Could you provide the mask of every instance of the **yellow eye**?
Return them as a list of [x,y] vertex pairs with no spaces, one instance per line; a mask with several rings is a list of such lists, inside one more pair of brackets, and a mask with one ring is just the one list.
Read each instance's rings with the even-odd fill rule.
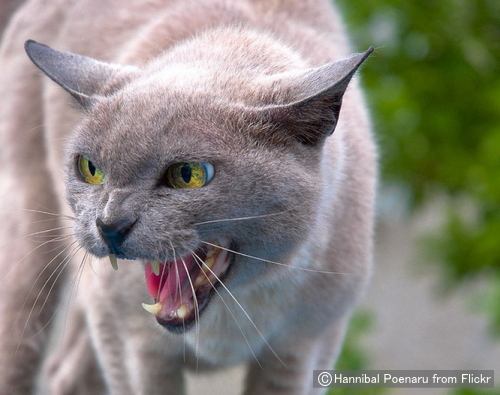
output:
[[78,168],[81,175],[88,184],[99,185],[104,183],[104,174],[101,169],[97,168],[89,159],[82,155],[79,155],[78,160]]
[[209,182],[210,182],[214,175],[214,167],[210,163],[202,162],[190,162],[186,163],[178,163],[170,166],[166,172],[166,182],[169,187],[178,189],[183,188],[200,188],[204,186]]

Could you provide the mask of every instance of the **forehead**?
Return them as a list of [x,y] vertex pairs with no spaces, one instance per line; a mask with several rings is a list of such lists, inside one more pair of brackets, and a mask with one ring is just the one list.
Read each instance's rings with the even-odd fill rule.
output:
[[237,113],[225,110],[223,105],[217,104],[209,97],[168,91],[156,88],[150,88],[142,92],[122,92],[98,103],[81,124],[75,136],[73,147],[73,154],[78,153],[86,154],[109,172],[114,171],[118,177],[124,177],[128,174],[137,176],[137,173],[154,172],[169,162],[187,160],[208,160],[234,150],[242,138],[237,132]]

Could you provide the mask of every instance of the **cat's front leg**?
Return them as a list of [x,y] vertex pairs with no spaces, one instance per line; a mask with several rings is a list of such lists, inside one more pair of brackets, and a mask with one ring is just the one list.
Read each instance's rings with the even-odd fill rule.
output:
[[99,350],[99,357],[110,395],[183,395],[185,391],[185,383],[180,361],[175,357],[168,355],[168,344],[154,344],[156,335],[142,331],[140,327],[136,333],[126,333],[120,346],[104,331],[98,334],[96,345]]
[[[251,364],[247,375],[244,395],[321,395],[327,391],[322,388],[313,388],[313,370],[332,369],[341,347],[346,322],[342,321],[334,324],[320,336],[316,338],[311,338],[307,336],[285,335],[275,344],[271,342],[269,346],[273,347],[274,353],[268,348],[263,354],[258,357],[260,365],[255,362]],[[278,360],[275,354],[279,356]]]
[[[118,274],[107,265],[101,269],[99,277],[90,275],[82,280],[82,290],[92,342],[97,356],[109,395],[184,395],[184,379],[181,369],[182,354],[183,348],[177,337],[169,335],[140,307],[140,301],[144,299],[144,289],[141,283],[142,269],[138,264],[122,265],[120,261]],[[118,275],[122,281],[111,281]]]
[[185,395],[185,380],[180,361],[158,356],[158,350],[152,350],[147,347],[136,350],[133,356],[130,356],[130,364],[132,371],[129,376],[134,377],[135,394],[146,395]]
[[162,336],[163,328],[156,328],[157,324],[153,323],[154,329],[149,325],[145,325],[141,327],[137,327],[132,331],[127,334],[127,346],[126,353],[128,376],[134,389],[134,395],[185,395],[185,381],[183,370],[181,348],[178,340]]
[[47,387],[51,395],[65,395],[90,394],[97,395],[105,393],[102,378],[95,357],[95,353],[91,343],[90,337],[83,310],[79,304],[75,302],[75,306],[71,306],[63,327],[59,328],[61,332],[57,337],[58,341],[53,352],[51,351],[44,367],[44,378],[47,383]]

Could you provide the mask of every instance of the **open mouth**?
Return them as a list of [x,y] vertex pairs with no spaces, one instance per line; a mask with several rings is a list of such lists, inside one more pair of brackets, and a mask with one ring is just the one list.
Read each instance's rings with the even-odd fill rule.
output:
[[224,249],[230,247],[219,242],[220,248],[210,245],[200,247],[191,254],[177,258],[171,261],[160,262],[156,261],[147,262],[145,266],[145,275],[147,288],[150,295],[154,300],[155,304],[143,304],[143,308],[154,315],[159,323],[168,329],[177,332],[186,330],[190,327],[205,308],[211,299],[214,289],[226,275],[233,255]]

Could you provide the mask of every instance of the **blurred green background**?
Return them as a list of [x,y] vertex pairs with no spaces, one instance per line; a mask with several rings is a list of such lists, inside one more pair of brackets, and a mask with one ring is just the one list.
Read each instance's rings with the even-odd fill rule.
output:
[[[382,0],[336,0],[342,11],[355,48],[363,50],[370,46],[376,47],[375,55],[362,70],[362,80],[374,120],[374,127],[380,146],[382,188],[395,186],[406,201],[407,216],[416,215],[422,207],[436,199],[445,199],[444,224],[439,231],[427,234],[421,248],[440,265],[441,283],[450,292],[475,278],[483,278],[486,285],[478,304],[489,321],[493,336],[500,335],[500,82],[499,74],[500,42],[500,0],[432,0],[410,1]],[[352,322],[338,369],[360,369],[368,367],[370,357],[358,345],[359,338],[370,329],[371,315],[359,311]],[[331,391],[336,394],[383,394],[383,389],[362,390],[358,388]],[[499,394],[499,391],[458,390],[449,392],[459,395]]]

